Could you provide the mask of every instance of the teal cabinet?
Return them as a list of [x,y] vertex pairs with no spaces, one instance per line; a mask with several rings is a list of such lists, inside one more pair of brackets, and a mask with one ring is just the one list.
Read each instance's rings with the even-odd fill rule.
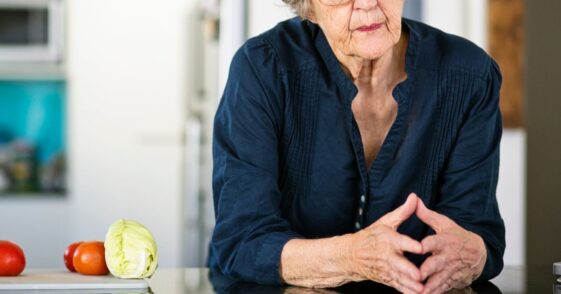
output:
[[65,139],[66,135],[66,83],[62,81],[0,81],[0,197],[5,196],[56,194],[64,194],[66,183]]

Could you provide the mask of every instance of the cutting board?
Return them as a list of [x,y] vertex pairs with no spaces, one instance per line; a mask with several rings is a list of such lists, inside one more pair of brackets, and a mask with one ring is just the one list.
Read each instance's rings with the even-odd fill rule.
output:
[[20,276],[14,277],[0,277],[0,290],[77,290],[100,289],[108,290],[113,289],[120,289],[141,290],[148,289],[149,286],[147,281],[142,279],[120,279],[111,275],[101,276],[88,276],[61,270],[56,271],[50,270],[32,270],[23,272]]

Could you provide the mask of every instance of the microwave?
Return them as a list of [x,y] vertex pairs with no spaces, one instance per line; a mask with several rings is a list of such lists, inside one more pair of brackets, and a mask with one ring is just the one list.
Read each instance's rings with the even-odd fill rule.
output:
[[62,61],[63,47],[63,5],[62,0],[0,0],[0,63],[57,63]]

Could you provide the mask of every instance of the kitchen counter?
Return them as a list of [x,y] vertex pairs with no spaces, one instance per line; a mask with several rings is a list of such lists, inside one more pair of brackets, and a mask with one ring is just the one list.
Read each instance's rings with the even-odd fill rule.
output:
[[[189,269],[159,269],[149,281],[152,293],[191,293],[196,294],[219,293],[307,293],[321,293],[325,294],[338,293],[396,293],[392,289],[373,283],[357,283],[330,290],[316,290],[294,287],[270,287],[234,281],[216,272],[205,269],[187,268]],[[554,281],[551,271],[551,267],[545,267],[535,268],[528,277],[524,267],[506,267],[501,274],[490,282],[483,283],[463,290],[451,291],[454,293],[561,293],[561,286],[554,290]]]
[[[286,294],[306,293],[320,293],[324,294],[339,293],[396,293],[393,289],[371,282],[352,283],[336,289],[317,290],[295,287],[273,287],[235,281],[217,272],[204,268],[162,269],[157,270],[153,277],[147,280],[150,287],[147,291],[129,290],[103,290],[39,291],[0,291],[0,294],[14,293],[19,294],[36,293],[34,294],[68,293],[78,294],[93,293],[120,294],[147,293],[181,294],[186,293],[199,294],[222,293],[281,293]],[[452,291],[452,293],[561,293],[561,287],[555,288],[554,279],[551,273],[551,268],[545,267],[534,268],[528,275],[525,268],[519,267],[506,267],[501,274],[490,282],[478,284],[466,289]]]

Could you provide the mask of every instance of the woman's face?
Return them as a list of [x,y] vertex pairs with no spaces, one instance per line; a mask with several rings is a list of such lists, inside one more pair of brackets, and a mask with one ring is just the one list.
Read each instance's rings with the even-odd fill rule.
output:
[[401,20],[404,0],[310,0],[312,4],[312,15],[310,19],[321,27],[336,55],[343,55],[368,59],[376,59],[383,55],[399,41],[401,34]]

